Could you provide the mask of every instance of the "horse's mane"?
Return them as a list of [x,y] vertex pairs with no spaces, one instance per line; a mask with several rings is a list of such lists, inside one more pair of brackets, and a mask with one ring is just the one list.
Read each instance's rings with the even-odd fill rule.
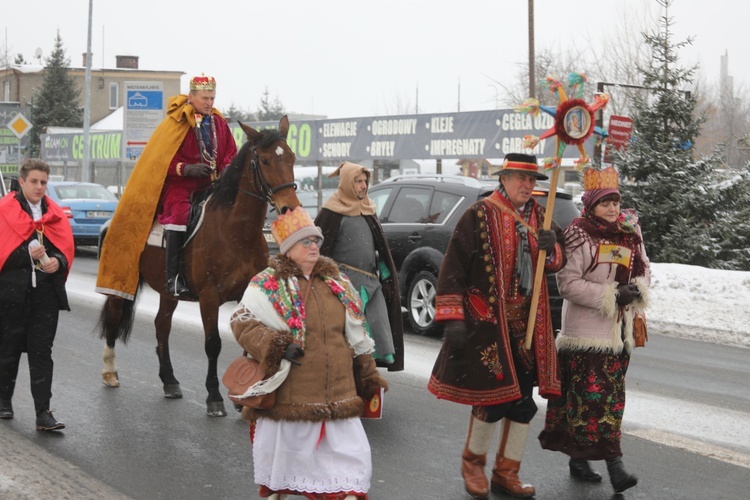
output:
[[253,146],[249,140],[243,144],[238,153],[232,161],[222,172],[213,190],[213,194],[211,201],[214,206],[227,206],[232,204],[237,196],[240,178],[243,174],[243,167],[254,145],[257,149],[264,149],[271,146],[278,141],[286,139],[275,129],[266,129],[260,132],[260,136],[258,140]]

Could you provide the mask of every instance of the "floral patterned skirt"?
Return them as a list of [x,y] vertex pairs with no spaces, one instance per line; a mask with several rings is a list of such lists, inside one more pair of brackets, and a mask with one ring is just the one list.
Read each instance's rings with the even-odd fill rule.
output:
[[542,447],[549,450],[560,451],[575,459],[602,460],[621,456],[621,426],[625,404],[625,377],[629,362],[630,356],[624,349],[621,354],[584,351],[559,351],[562,388],[562,397],[548,401],[545,426],[539,437]]

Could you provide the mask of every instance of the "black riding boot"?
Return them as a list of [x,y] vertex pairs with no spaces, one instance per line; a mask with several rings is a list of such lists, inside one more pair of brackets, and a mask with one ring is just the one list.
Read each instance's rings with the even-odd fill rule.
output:
[[634,486],[639,482],[636,476],[625,471],[624,468],[621,457],[611,458],[606,460],[607,467],[609,474],[611,483],[616,493],[622,492]]
[[190,296],[190,291],[187,287],[181,275],[181,252],[185,239],[186,233],[181,231],[165,230],[166,252],[166,272],[167,276],[166,287],[167,293],[175,297],[184,298]]

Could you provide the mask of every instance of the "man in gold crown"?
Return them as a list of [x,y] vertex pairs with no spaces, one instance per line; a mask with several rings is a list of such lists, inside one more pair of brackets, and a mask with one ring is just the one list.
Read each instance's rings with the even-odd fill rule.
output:
[[563,452],[569,456],[570,475],[577,481],[600,482],[602,478],[589,464],[589,460],[605,460],[613,489],[618,493],[637,485],[637,477],[625,471],[621,456],[621,427],[625,404],[625,376],[634,344],[633,329],[635,314],[646,307],[650,270],[636,214],[633,210],[621,211],[617,171],[611,167],[599,171],[590,168],[584,175],[583,214],[571,222],[565,232],[566,267],[557,274],[558,288],[563,298],[562,327],[556,341],[562,376],[562,397],[548,401],[545,427],[539,438],[543,448]]
[[226,121],[213,106],[216,94],[216,82],[213,77],[202,75],[191,78],[189,94],[170,97],[167,116],[153,133],[135,166],[113,218],[102,249],[96,290],[101,293],[114,295],[133,300],[138,282],[139,259],[148,237],[155,216],[164,227],[166,248],[167,294],[182,298],[189,296],[190,292],[180,273],[180,251],[185,242],[191,194],[209,186],[237,154],[236,142]]

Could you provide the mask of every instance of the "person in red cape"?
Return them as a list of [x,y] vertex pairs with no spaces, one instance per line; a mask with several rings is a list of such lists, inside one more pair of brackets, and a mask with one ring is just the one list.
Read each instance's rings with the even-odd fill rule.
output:
[[166,247],[167,292],[176,297],[189,297],[190,292],[180,272],[180,252],[185,242],[191,195],[208,187],[231,162],[237,154],[237,144],[225,119],[213,106],[216,94],[216,80],[209,76],[197,76],[191,79],[189,94],[170,97],[166,117],[155,130],[135,165],[114,215],[102,249],[96,287],[97,292],[133,300],[139,279],[139,259],[146,244],[155,216],[164,227]]
[[8,194],[0,200],[0,279],[0,419],[11,419],[15,415],[11,402],[22,352],[27,351],[32,396],[35,404],[37,429],[47,431],[63,429],[65,425],[56,419],[50,409],[51,390],[53,370],[52,350],[60,310],[69,310],[65,284],[74,257],[75,249],[71,226],[61,208],[45,195],[50,167],[40,159],[27,159],[22,164],[19,175],[20,191]]
[[[436,397],[472,406],[466,442],[462,455],[462,474],[467,492],[475,498],[488,498],[490,490],[520,498],[535,496],[535,487],[521,482],[518,476],[530,423],[537,410],[532,394],[535,384],[544,399],[561,395],[546,279],[542,281],[538,311],[535,318],[529,318],[535,268],[540,248],[548,252],[544,267],[546,272],[558,272],[565,264],[561,230],[543,230],[544,209],[531,197],[537,179],[548,179],[537,170],[537,158],[531,155],[508,153],[502,165],[499,185],[491,195],[475,203],[462,215],[451,238],[439,275],[437,290],[435,320],[445,324],[444,342],[433,369],[428,388]],[[490,485],[484,471],[487,454],[497,426],[500,436]],[[528,321],[534,322],[533,344],[529,351],[524,346]]]

